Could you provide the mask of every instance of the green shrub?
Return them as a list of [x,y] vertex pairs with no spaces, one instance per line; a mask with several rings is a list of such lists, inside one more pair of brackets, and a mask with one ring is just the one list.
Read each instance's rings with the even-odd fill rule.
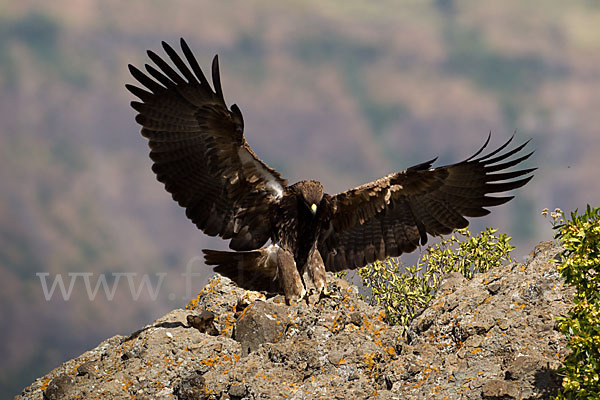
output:
[[370,290],[369,300],[371,304],[381,304],[385,309],[388,323],[401,326],[405,331],[412,320],[430,303],[438,288],[441,275],[451,272],[461,272],[468,280],[472,278],[474,272],[482,272],[511,260],[509,253],[515,248],[509,244],[510,237],[504,234],[496,236],[497,229],[488,228],[473,238],[467,229],[458,230],[448,238],[435,245],[426,248],[417,263],[409,267],[405,266],[397,259],[388,258],[382,262],[379,261],[362,268],[358,271],[362,279],[363,285]]
[[570,308],[568,315],[557,318],[560,331],[569,339],[567,346],[572,352],[565,358],[561,372],[563,376],[563,388],[556,399],[596,399],[600,398],[600,269],[600,208],[592,208],[588,205],[585,213],[578,215],[577,210],[571,214],[571,219],[565,222],[564,213],[555,225],[556,237],[563,243],[562,262],[558,267],[558,271],[565,279],[565,284],[575,285],[574,305]]

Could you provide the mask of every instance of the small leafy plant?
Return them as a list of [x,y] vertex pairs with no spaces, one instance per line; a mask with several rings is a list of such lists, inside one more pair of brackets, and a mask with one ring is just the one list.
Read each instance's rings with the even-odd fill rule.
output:
[[563,362],[563,389],[555,399],[600,399],[600,224],[600,207],[592,208],[588,205],[585,213],[578,215],[577,210],[571,214],[571,218],[567,222],[561,210],[554,226],[556,237],[563,243],[562,262],[558,267],[558,271],[565,279],[566,284],[574,285],[576,289],[573,305],[566,316],[557,317],[558,327],[568,340],[567,347],[572,351]]
[[497,236],[495,229],[488,228],[475,237],[466,229],[457,230],[448,238],[435,245],[427,247],[416,264],[408,267],[404,265],[397,259],[388,258],[382,262],[377,261],[358,270],[362,279],[363,285],[369,289],[371,294],[368,300],[373,304],[383,305],[389,323],[401,326],[405,331],[412,320],[424,310],[433,298],[438,288],[441,276],[450,272],[459,272],[469,280],[475,272],[483,272],[503,263],[512,261],[509,253],[515,248],[509,244],[511,238],[504,234]]

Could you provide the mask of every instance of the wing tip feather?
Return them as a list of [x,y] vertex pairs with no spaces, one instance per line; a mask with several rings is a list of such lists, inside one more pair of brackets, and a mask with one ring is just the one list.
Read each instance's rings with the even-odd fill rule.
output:
[[225,104],[225,102],[221,84],[220,75],[219,63],[218,54],[216,54],[213,59],[212,64],[212,77],[214,89],[216,94],[223,104]]
[[471,156],[462,162],[467,162],[478,156],[488,145],[490,141],[492,132],[491,133],[491,129],[488,134],[488,136],[482,147],[478,150]]

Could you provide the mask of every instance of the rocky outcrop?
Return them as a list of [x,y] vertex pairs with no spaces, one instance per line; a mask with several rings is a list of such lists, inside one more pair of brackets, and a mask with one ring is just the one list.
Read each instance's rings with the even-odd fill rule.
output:
[[383,311],[360,300],[357,289],[342,280],[329,276],[329,295],[311,304],[303,303],[287,306],[281,297],[266,299],[258,294],[241,290],[224,278],[215,276],[186,310],[176,310],[128,337],[116,336],[106,340],[97,347],[60,366],[25,389],[16,399],[74,399],[91,398],[114,399],[318,399],[424,399],[541,399],[550,397],[561,383],[556,371],[565,355],[566,339],[556,330],[554,317],[566,313],[572,299],[572,290],[564,287],[550,259],[561,250],[549,241],[537,246],[527,263],[498,267],[467,282],[459,273],[446,276],[434,301],[412,324],[407,339],[401,339],[399,328],[386,325]]

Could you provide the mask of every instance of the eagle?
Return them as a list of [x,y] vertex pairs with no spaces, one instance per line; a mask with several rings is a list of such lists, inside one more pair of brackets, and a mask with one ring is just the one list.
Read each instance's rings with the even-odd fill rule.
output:
[[435,158],[335,195],[326,193],[321,183],[314,180],[304,180],[291,184],[256,155],[245,139],[242,113],[237,105],[226,106],[221,84],[218,55],[212,61],[212,87],[183,37],[180,41],[183,57],[168,44],[162,41],[162,46],[171,63],[150,50],[146,53],[155,66],[146,63],[144,72],[130,64],[128,69],[142,87],[126,84],[127,89],[141,101],[131,101],[131,105],[137,112],[136,121],[142,126],[141,133],[149,142],[152,169],[176,202],[185,209],[187,217],[205,234],[229,240],[230,251],[203,250],[207,264],[245,289],[283,294],[287,302],[298,301],[310,293],[326,294],[326,272],[360,268],[375,261],[408,253],[427,243],[428,235],[439,236],[468,225],[467,217],[482,217],[490,212],[486,207],[499,206],[515,196],[493,195],[521,187],[531,180],[534,169],[511,169],[533,155],[522,150],[529,141],[508,149],[515,135],[498,148],[483,155],[491,135],[477,152],[462,162],[433,168]]

